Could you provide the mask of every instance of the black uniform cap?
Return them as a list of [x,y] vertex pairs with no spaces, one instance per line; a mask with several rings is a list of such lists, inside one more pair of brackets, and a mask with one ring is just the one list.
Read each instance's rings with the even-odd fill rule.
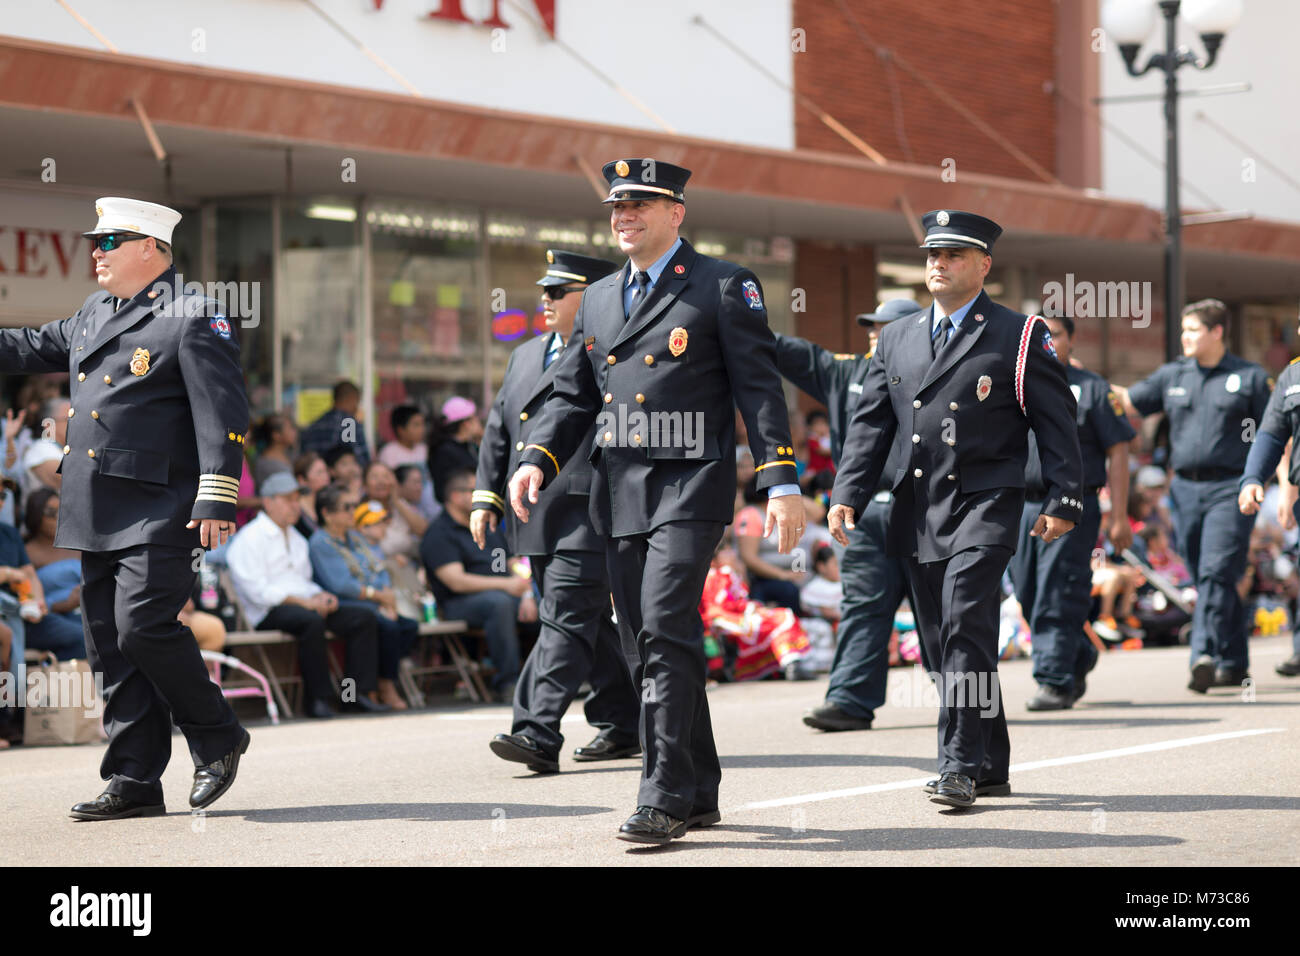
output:
[[547,250],[546,256],[548,265],[547,272],[536,284],[547,287],[563,286],[573,282],[590,283],[618,271],[621,267],[612,261],[561,250]]
[[610,194],[602,203],[610,203],[625,200],[641,200],[665,198],[684,203],[684,187],[692,172],[688,169],[650,158],[640,159],[623,159],[605,164],[602,171],[610,187]]
[[904,316],[921,311],[921,306],[913,300],[897,299],[886,302],[875,312],[856,315],[856,321],[862,326],[888,323]]
[[950,248],[973,247],[990,254],[995,242],[1002,232],[1001,226],[989,219],[973,213],[954,210],[936,210],[925,213],[921,220],[927,234],[920,248]]

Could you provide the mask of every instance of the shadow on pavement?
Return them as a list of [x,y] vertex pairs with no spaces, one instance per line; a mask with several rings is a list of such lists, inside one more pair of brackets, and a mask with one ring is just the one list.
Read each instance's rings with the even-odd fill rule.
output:
[[1203,812],[1227,810],[1272,811],[1300,811],[1300,797],[1267,795],[1233,794],[1179,794],[1175,795],[1141,794],[1109,795],[1045,794],[1019,792],[988,805],[999,809],[1065,811],[1089,813],[1099,808],[1107,812]]
[[1112,725],[1128,727],[1178,726],[1221,722],[1222,718],[1214,715],[1200,718],[1183,718],[1171,717],[1167,718],[1119,717],[1091,717],[1081,716],[1061,717],[1055,716],[1063,711],[1041,713],[1036,717],[1027,717],[1007,718],[1008,725],[1044,726],[1051,725],[1099,726]]
[[[693,833],[664,847],[645,848],[633,853],[688,852],[693,849],[732,850],[762,850],[832,852],[945,850],[986,848],[997,849],[1052,850],[1094,848],[1123,848],[1179,845],[1186,841],[1178,837],[1132,834],[1120,835],[1086,832],[1066,832],[981,828],[955,828],[951,826],[959,814],[943,814],[935,827],[890,828],[845,830],[794,830],[789,827],[727,825],[726,821],[710,829],[710,833],[723,832],[752,835],[757,839],[734,841],[699,840]],[[959,813],[967,815],[982,809],[978,806]]]
[[[1089,700],[1077,707],[1083,709],[1119,708],[1127,709],[1150,708],[1154,709],[1196,707],[1202,707],[1212,704],[1232,705],[1241,704],[1253,707],[1264,707],[1273,706],[1296,707],[1296,701],[1269,701],[1259,700],[1244,702],[1240,699],[1240,692],[1225,694],[1215,694],[1211,692],[1194,700],[1174,701],[1148,701],[1138,702],[1127,700]],[[1255,691],[1256,695],[1279,695],[1296,692],[1257,687]]]
[[215,811],[208,814],[213,817],[241,817],[251,822],[266,823],[340,822],[374,820],[403,820],[436,822],[583,816],[613,812],[614,808],[598,806],[560,806],[499,803],[374,803],[273,808],[248,811]]
[[934,770],[936,762],[935,757],[907,756],[895,756],[872,754],[803,754],[719,755],[720,763],[723,769],[760,769],[810,767],[865,767],[894,766],[909,767],[926,772]]

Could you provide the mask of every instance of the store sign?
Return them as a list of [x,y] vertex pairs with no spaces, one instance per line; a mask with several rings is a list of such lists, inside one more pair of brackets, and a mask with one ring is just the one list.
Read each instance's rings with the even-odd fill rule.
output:
[[0,223],[0,315],[6,318],[6,325],[15,322],[31,324],[72,314],[86,296],[96,288],[94,267],[89,240],[81,236],[80,231]]
[[491,325],[493,338],[497,341],[508,342],[516,340],[523,336],[528,329],[529,324],[528,315],[521,310],[514,309],[496,313],[493,317]]
[[[509,29],[510,25],[501,19],[500,12],[501,0],[487,0],[483,3],[477,4],[480,8],[486,6],[489,15],[480,19],[471,19],[463,8],[463,0],[443,0],[438,8],[426,14],[424,18],[473,24],[481,27]],[[555,12],[556,0],[533,0],[533,5],[550,37],[555,38]],[[372,0],[375,11],[383,10],[385,0]]]

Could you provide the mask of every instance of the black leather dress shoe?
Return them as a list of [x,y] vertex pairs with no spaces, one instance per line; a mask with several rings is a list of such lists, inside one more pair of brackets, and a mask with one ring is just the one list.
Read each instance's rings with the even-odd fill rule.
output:
[[943,772],[940,777],[934,793],[929,797],[932,802],[958,808],[966,808],[972,806],[975,802],[975,783],[974,779],[966,775],[954,772]]
[[675,818],[653,807],[641,806],[619,829],[618,838],[628,842],[643,844],[662,845],[669,843],[673,839],[682,837],[687,831],[690,825],[688,821]]
[[573,759],[578,762],[584,762],[633,758],[641,756],[641,748],[639,742],[625,743],[620,743],[603,734],[599,734],[587,745],[575,748],[573,752]]
[[346,712],[363,713],[392,713],[392,708],[387,704],[373,700],[367,694],[360,694],[355,701],[344,702],[340,709]]
[[[976,781],[974,792],[975,797],[998,796],[1011,796],[1011,788],[1008,781]],[[927,793],[935,793],[939,783],[939,778],[935,778],[926,782],[922,789]]]
[[145,817],[162,816],[167,813],[163,802],[149,803],[127,800],[116,794],[105,792],[92,801],[78,803],[71,808],[70,815],[73,819],[88,821],[123,819],[133,817]]
[[704,828],[715,825],[721,821],[721,816],[720,811],[716,809],[708,810],[697,808],[692,808],[691,813],[687,820],[687,828]]
[[1215,675],[1215,666],[1214,659],[1208,655],[1200,655],[1192,666],[1188,688],[1194,692],[1204,694],[1213,683]]
[[1295,654],[1292,657],[1275,667],[1275,672],[1282,676],[1291,677],[1300,676],[1300,654]]
[[1062,688],[1046,684],[1039,684],[1036,694],[1025,703],[1027,710],[1036,712],[1068,709],[1072,707],[1075,699],[1074,695]]
[[190,806],[196,809],[206,807],[214,802],[225,793],[234,782],[241,756],[247,749],[251,739],[248,733],[244,730],[242,740],[233,750],[218,760],[196,770],[189,800]]
[[304,716],[313,719],[328,719],[335,716],[333,710],[327,702],[317,699],[313,699],[306,706],[304,710]]
[[820,730],[830,732],[868,730],[872,728],[872,720],[852,716],[834,704],[825,703],[806,712],[802,719],[806,725]]
[[489,745],[492,752],[504,760],[526,764],[528,769],[536,773],[559,773],[559,758],[543,751],[539,744],[530,737],[520,734],[498,734],[491,740]]
[[1225,668],[1218,668],[1215,673],[1212,686],[1219,687],[1240,687],[1247,680],[1251,679],[1248,671],[1244,670]]

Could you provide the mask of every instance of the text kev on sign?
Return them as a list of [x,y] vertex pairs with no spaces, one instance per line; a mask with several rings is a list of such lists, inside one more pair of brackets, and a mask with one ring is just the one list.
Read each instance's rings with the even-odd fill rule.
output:
[[[442,0],[441,4],[425,16],[429,19],[468,23],[483,27],[507,29],[511,26],[501,19],[500,12],[502,0]],[[532,5],[550,36],[555,37],[555,14],[556,0],[532,0]],[[386,0],[372,0],[375,10],[382,10]]]
[[44,196],[24,192],[0,190],[0,325],[36,324],[71,315],[97,287],[90,242],[81,235],[95,224],[94,197],[81,199],[64,195]]

